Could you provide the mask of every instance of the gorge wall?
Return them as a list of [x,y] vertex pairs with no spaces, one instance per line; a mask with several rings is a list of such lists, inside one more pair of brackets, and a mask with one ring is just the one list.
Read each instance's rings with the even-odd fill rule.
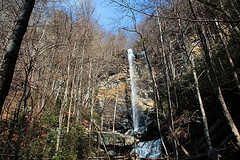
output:
[[[116,107],[116,117],[115,130],[121,133],[124,133],[133,128],[132,124],[133,124],[132,120],[131,95],[131,86],[129,68],[127,53],[125,51],[122,56],[124,57],[124,63],[115,65],[120,67],[112,71],[110,76],[99,83],[98,88],[98,92],[97,96],[98,102],[98,112],[101,117],[103,117],[103,125],[106,130],[113,130],[114,113],[115,105]],[[144,111],[142,112],[153,111],[154,105],[154,95],[152,83],[145,60],[144,56],[138,53],[134,53],[134,58],[133,62],[134,66],[134,80],[137,85],[137,100],[136,105]],[[116,72],[117,69],[120,72]]]

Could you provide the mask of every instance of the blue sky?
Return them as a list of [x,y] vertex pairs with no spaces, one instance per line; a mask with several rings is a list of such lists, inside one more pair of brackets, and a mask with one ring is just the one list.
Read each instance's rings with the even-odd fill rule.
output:
[[[91,0],[91,1],[95,7],[94,15],[95,17],[98,21],[100,26],[101,26],[107,31],[111,31],[115,30],[115,31],[120,27],[127,27],[132,28],[129,26],[133,26],[132,19],[128,17],[131,16],[130,10],[122,7],[120,7],[115,3],[111,3],[110,1],[112,0]],[[77,3],[83,1],[82,0],[68,0],[67,2],[62,4],[63,6],[66,5],[66,7],[74,7],[74,5],[79,4]],[[136,3],[136,0],[128,0],[129,3]],[[135,13],[137,17],[137,19],[140,19],[140,16]],[[84,1],[88,1],[87,0],[83,0]],[[143,0],[139,0],[137,1],[141,1]],[[125,15],[129,14],[128,15],[128,16]]]
[[99,23],[102,27],[108,31],[117,29],[118,27],[122,27],[131,26],[132,24],[130,19],[125,16],[126,13],[122,12],[121,11],[116,4],[108,2],[111,0],[95,0],[95,14],[97,18],[98,20],[99,18]]
[[97,18],[98,20],[99,18],[99,23],[103,28],[107,30],[111,30],[117,27],[117,22],[114,20],[116,20],[118,16],[117,13],[117,9],[115,5],[114,7],[114,4],[109,3],[108,0],[95,0],[95,14]]

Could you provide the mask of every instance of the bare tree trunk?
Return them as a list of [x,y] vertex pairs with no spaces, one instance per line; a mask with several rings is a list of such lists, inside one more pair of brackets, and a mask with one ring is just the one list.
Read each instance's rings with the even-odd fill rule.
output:
[[217,22],[215,22],[216,25],[219,30],[219,33],[218,31],[221,40],[224,46],[228,59],[229,63],[231,67],[231,71],[234,77],[234,80],[238,90],[239,93],[240,91],[240,85],[239,80],[234,64],[229,51],[227,43],[222,33],[221,32],[222,29],[221,28],[220,24]]
[[[169,81],[168,70],[167,66],[167,62],[164,48],[163,41],[162,25],[160,20],[159,17],[159,13],[157,5],[154,0],[155,10],[156,8],[157,19],[160,35],[160,41],[162,49],[162,53],[161,57],[163,58],[163,67],[166,86],[167,92],[167,101],[169,113],[169,122],[170,120],[169,128],[171,133],[174,134],[174,127],[172,113],[171,99]],[[172,135],[172,143],[175,156],[176,160],[178,160],[178,156],[177,145],[174,135]],[[161,4],[161,1],[160,2]]]
[[[215,39],[210,29],[209,25],[207,25],[207,31],[208,31],[210,35],[210,39],[213,44],[213,46],[215,50],[216,53],[218,53],[217,46],[215,42]],[[224,68],[220,57],[216,57],[218,58],[218,61],[220,65],[224,75],[225,73],[226,75],[225,70]]]
[[[90,119],[89,134],[89,148],[91,151],[91,138],[92,126],[96,124],[95,123],[93,115],[94,110],[95,96],[94,97],[95,93],[95,91],[96,90],[92,89],[92,93],[91,97],[88,98],[90,98],[89,105],[91,105]],[[92,84],[92,87],[94,84],[96,83]],[[93,78],[94,80],[94,77]]]
[[59,114],[59,125],[57,129],[57,137],[56,148],[56,152],[59,151],[60,141],[60,139],[62,127],[63,113],[68,102],[68,92],[70,91],[68,91],[70,79],[70,55],[69,58],[68,62],[67,75],[67,81],[66,83],[64,95],[63,102],[62,102]]
[[169,120],[170,124],[169,125],[170,131],[172,135],[172,141],[175,157],[177,160],[178,158],[177,144],[175,138],[173,134],[174,134],[174,126],[172,112],[171,97],[170,90],[170,86],[169,81],[170,81],[168,73],[168,68],[166,62],[167,64],[166,56],[164,51],[162,51],[163,65],[164,75],[165,79],[165,83],[167,91],[167,100],[169,115]]
[[[73,104],[72,105],[74,92],[75,83],[74,79],[75,77],[75,73],[76,65],[73,70],[72,80],[71,93],[70,101],[69,106],[68,120],[67,123],[67,132],[69,132],[70,123],[71,115],[72,106]],[[75,41],[73,49],[72,56],[68,56],[71,57],[75,57],[75,53],[76,43]],[[69,60],[71,63],[72,58],[70,58]]]
[[[166,115],[164,111],[160,95],[158,89],[157,85],[156,80],[153,74],[151,65],[149,59],[146,48],[145,47],[145,46],[142,35],[138,32],[139,36],[140,34],[142,44],[144,51],[144,55],[147,63],[150,76],[152,80],[153,84],[154,91],[157,98],[157,102],[158,102],[161,108],[162,112],[162,113],[166,120]],[[162,144],[163,145],[166,156],[168,157],[168,152],[167,150],[164,142],[163,139],[161,132],[161,129],[158,109],[156,106],[157,114],[158,126],[161,140]]]
[[162,134],[161,129],[161,125],[159,115],[159,110],[156,104],[156,108],[157,120],[158,128],[161,140],[163,146],[167,159],[168,160],[169,160],[168,153],[167,149],[162,137],[163,137]]
[[172,54],[171,50],[169,53],[169,61],[171,72],[172,79],[173,83],[172,82],[174,90],[175,102],[176,108],[180,107],[179,106],[178,100],[178,96],[176,88],[176,73],[175,66]]
[[108,160],[111,160],[110,155],[109,157],[108,151],[106,147],[104,139],[101,134],[98,130],[98,128],[97,128],[95,123],[93,122],[95,128],[102,142],[103,146],[108,158]]
[[[104,91],[103,104],[102,108],[100,112],[100,117],[101,121],[100,124],[101,122],[100,127],[100,136],[101,134],[103,130],[103,129],[104,115],[102,114],[104,110],[105,107],[106,95],[107,86],[105,86]],[[100,141],[98,144],[98,149],[100,149]]]
[[150,76],[153,83],[154,91],[157,97],[157,100],[160,106],[164,117],[166,118],[166,115],[164,111],[160,95],[158,90],[158,86],[157,85],[156,80],[153,74],[151,65],[149,59],[145,46],[142,35],[140,35],[141,37],[142,43],[144,50],[144,54],[148,67]]
[[92,58],[89,58],[89,73],[88,77],[89,75],[88,80],[88,86],[87,93],[86,97],[87,95],[86,99],[87,101],[86,106],[88,107],[90,103],[90,98],[91,100],[90,96],[91,92],[91,84],[92,70]]
[[210,138],[208,126],[206,114],[204,109],[202,100],[200,92],[199,84],[197,74],[195,68],[194,58],[192,54],[189,58],[190,58],[192,70],[195,83],[195,88],[196,90],[199,103],[199,106],[201,111],[203,122],[204,128],[204,132],[209,149],[211,146],[211,140]]
[[80,114],[80,108],[82,104],[82,96],[83,98],[82,93],[83,86],[82,88],[83,75],[82,72],[83,74],[83,62],[84,58],[82,58],[81,62],[80,75],[78,75],[79,77],[79,83],[78,90],[78,94],[77,99],[78,97],[77,104],[77,109],[76,122],[79,122]]
[[212,3],[205,0],[198,0],[198,1],[207,6],[211,8],[219,11],[222,12],[225,17],[230,21],[230,25],[232,26],[234,31],[235,31],[238,36],[240,36],[240,32],[239,28],[235,25],[233,24],[235,20],[235,18],[225,9],[224,8],[224,7],[221,0],[220,1],[220,7],[219,7],[216,5]]
[[91,136],[93,121],[93,105],[91,103],[91,85],[92,69],[92,58],[89,58],[89,83],[87,97],[87,107],[91,107],[90,110],[91,108],[90,113],[90,118],[89,133],[89,148],[91,151]]
[[[214,88],[217,96],[222,108],[223,112],[224,115],[227,120],[229,125],[230,125],[231,129],[234,134],[235,137],[237,141],[237,146],[240,147],[240,136],[237,128],[229,112],[226,104],[222,94],[221,89],[219,85],[218,80],[217,78],[215,69],[211,61],[210,53],[208,49],[209,48],[207,45],[206,39],[207,37],[203,34],[204,29],[200,29],[202,28],[197,24],[197,28],[198,34],[200,38],[202,46],[203,52],[204,50],[205,58],[206,62],[210,71],[212,81],[213,81]],[[195,14],[194,10],[192,6],[192,2],[193,1],[189,0],[189,4],[193,15],[196,20],[197,18],[197,16]]]
[[13,32],[12,37],[8,45],[6,53],[4,56],[4,59],[1,66],[0,73],[0,113],[2,112],[2,108],[5,100],[8,94],[12,80],[16,63],[23,38],[24,35],[27,29],[28,24],[33,8],[34,8],[35,0],[25,0],[23,10],[23,12],[19,18],[15,26],[15,28]]
[[24,93],[23,91],[24,99],[24,104],[23,113],[20,124],[19,128],[19,132],[18,139],[15,150],[14,160],[17,160],[18,158],[19,147],[20,147],[22,136],[22,129],[24,124],[26,111],[27,105],[27,99],[30,97],[31,93],[31,86],[28,90],[27,87],[28,89],[29,78],[32,68],[32,66],[31,61],[29,65],[29,66],[26,72],[26,74],[24,86]]
[[74,92],[73,86],[75,85],[74,82],[74,78],[72,81],[72,85],[71,94],[69,106],[68,116],[67,127],[67,132],[69,132],[70,125],[71,113],[72,107],[73,103],[72,105],[73,100],[73,96]]
[[[196,90],[199,103],[199,105],[201,112],[203,120],[204,130],[205,137],[209,148],[211,147],[211,140],[210,138],[208,126],[207,119],[203,104],[201,96],[200,91],[199,85],[198,78],[195,68],[194,56],[193,53],[189,53],[188,49],[187,48],[186,41],[185,43],[186,38],[183,32],[182,25],[181,26],[181,21],[182,20],[178,19],[178,26],[180,30],[182,38],[183,47],[186,54],[191,65],[193,76],[195,83],[195,88]],[[178,17],[179,17],[178,13],[176,11],[174,7],[174,14]]]

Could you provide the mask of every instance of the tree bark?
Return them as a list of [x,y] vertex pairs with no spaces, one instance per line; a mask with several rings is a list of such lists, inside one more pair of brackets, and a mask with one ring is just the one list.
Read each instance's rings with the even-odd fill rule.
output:
[[72,81],[72,85],[71,94],[69,106],[68,116],[67,127],[67,132],[69,132],[70,127],[70,123],[71,115],[72,107],[73,103],[72,105],[73,101],[74,89],[73,88],[75,84],[74,79]]
[[229,63],[231,67],[231,71],[233,75],[236,86],[237,86],[238,92],[240,92],[240,85],[239,80],[234,64],[230,54],[226,40],[221,32],[222,29],[219,23],[217,22],[215,22],[216,25],[219,30],[219,33],[218,31],[221,40],[224,46],[228,59]]
[[155,10],[156,8],[157,20],[159,29],[160,37],[160,41],[162,49],[161,55],[163,63],[162,64],[164,72],[165,81],[167,92],[167,101],[169,113],[169,120],[170,122],[169,127],[170,131],[172,134],[172,142],[175,158],[177,160],[178,160],[178,156],[177,143],[173,134],[174,134],[174,126],[172,112],[171,100],[170,89],[170,78],[168,72],[168,68],[167,63],[166,56],[163,43],[163,37],[162,26],[161,22],[159,18],[159,13],[157,5],[154,0]]
[[30,96],[31,94],[31,90],[32,90],[30,86],[29,89],[27,89],[28,87],[29,80],[32,69],[32,63],[30,63],[27,70],[26,69],[26,74],[24,86],[24,90],[23,94],[24,98],[24,105],[23,112],[19,128],[18,140],[16,145],[14,157],[14,160],[17,160],[18,158],[19,149],[21,144],[22,134],[23,127],[25,119],[26,113],[27,104],[27,100]]
[[[189,52],[187,48],[186,41],[185,43],[186,38],[183,32],[182,25],[181,26],[181,21],[182,20],[178,19],[178,26],[180,30],[182,39],[183,47],[184,51],[186,54],[190,63],[192,70],[194,80],[195,84],[195,88],[197,93],[198,103],[199,101],[199,106],[202,116],[204,128],[204,132],[207,143],[209,148],[211,147],[211,140],[210,138],[208,126],[207,119],[205,111],[203,104],[201,95],[199,86],[198,77],[195,69],[195,65],[193,53]],[[175,9],[174,7],[174,14],[178,17],[179,17]]]
[[200,92],[199,84],[197,74],[195,69],[195,65],[193,56],[193,54],[190,58],[192,69],[194,79],[195,83],[195,88],[196,90],[199,103],[199,106],[201,111],[203,122],[204,128],[204,132],[207,143],[210,149],[211,145],[211,140],[210,138],[208,126],[207,119],[205,111],[202,100]]
[[80,118],[80,111],[82,104],[83,90],[82,92],[83,88],[82,84],[83,78],[83,62],[84,58],[83,56],[81,60],[80,75],[78,75],[79,80],[78,85],[79,83],[78,88],[78,92],[77,99],[78,99],[76,103],[77,103],[77,110],[76,119],[76,123],[78,123]]
[[238,22],[240,20],[237,20],[226,10],[224,8],[221,1],[220,2],[220,7],[216,5],[205,0],[198,0],[199,2],[211,8],[219,11],[222,12],[222,13],[225,17],[229,19],[230,23],[230,24],[233,28],[233,29],[236,33],[239,37],[240,36],[240,32],[239,28],[235,25],[232,23],[236,21]]
[[[213,82],[214,88],[217,96],[222,108],[223,112],[224,115],[227,120],[227,121],[231,128],[232,132],[233,132],[237,142],[237,146],[240,147],[240,137],[239,132],[229,112],[223,96],[222,93],[219,83],[217,78],[215,69],[211,60],[209,49],[208,49],[206,37],[203,32],[204,31],[197,23],[197,31],[200,38],[201,43],[203,51],[205,55],[205,59],[208,66],[209,71],[210,69],[211,78]],[[195,19],[197,19],[197,17],[192,6],[192,2],[193,1],[189,0],[189,4],[191,8],[192,13]]]
[[67,71],[67,80],[66,84],[65,89],[63,100],[63,102],[62,102],[59,114],[59,125],[57,129],[57,133],[56,148],[56,154],[59,150],[60,142],[61,133],[62,129],[62,124],[63,116],[65,108],[65,105],[69,104],[68,103],[68,94],[69,90],[70,76],[70,55],[69,57]]
[[8,45],[7,50],[2,63],[0,71],[0,113],[2,112],[2,108],[4,104],[4,102],[8,94],[11,84],[17,59],[18,59],[18,55],[21,45],[24,35],[27,29],[28,24],[33,8],[34,8],[35,0],[26,0],[24,3],[23,11],[16,24],[13,32],[12,37]]
[[[74,105],[73,102],[74,95],[75,93],[74,94],[75,89],[74,91],[75,84],[74,77],[75,79],[75,75],[76,65],[73,70],[72,80],[71,93],[70,101],[69,106],[68,120],[67,123],[67,132],[69,132],[70,124],[71,115],[72,105]],[[75,53],[76,43],[75,41],[73,49],[72,56],[68,56],[71,57],[69,60],[71,63],[72,59],[72,57],[75,57]]]

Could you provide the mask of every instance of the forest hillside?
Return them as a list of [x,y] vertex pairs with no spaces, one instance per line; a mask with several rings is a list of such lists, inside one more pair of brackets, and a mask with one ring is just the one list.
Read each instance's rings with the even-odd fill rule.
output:
[[[142,0],[138,1],[106,0],[102,3],[110,3],[115,5],[116,9],[124,17],[115,21],[120,26],[112,31],[107,31],[100,25],[95,10],[94,0],[0,0],[0,25],[1,29],[0,48],[0,159],[109,159],[169,159],[182,160],[189,159],[204,160],[209,159],[238,160],[240,156],[240,116],[240,85],[239,81],[240,71],[240,3],[236,0],[176,0]],[[128,18],[128,25],[120,25],[124,18]]]

